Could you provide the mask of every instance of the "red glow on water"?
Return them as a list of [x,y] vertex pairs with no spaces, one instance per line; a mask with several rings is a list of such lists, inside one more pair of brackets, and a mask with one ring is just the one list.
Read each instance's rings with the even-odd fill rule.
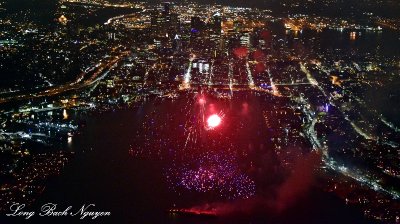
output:
[[213,128],[214,128],[220,125],[222,119],[221,118],[221,117],[216,114],[213,115],[212,115],[207,119],[207,123],[208,127]]

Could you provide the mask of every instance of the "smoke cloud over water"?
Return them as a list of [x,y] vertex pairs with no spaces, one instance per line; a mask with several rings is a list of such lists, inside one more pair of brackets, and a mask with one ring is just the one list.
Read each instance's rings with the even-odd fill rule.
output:
[[319,154],[315,153],[309,153],[309,154],[301,157],[296,161],[292,169],[284,180],[272,189],[273,193],[255,196],[249,199],[241,199],[230,202],[216,202],[192,207],[186,211],[198,214],[213,214],[221,218],[225,218],[268,215],[269,216],[278,216],[285,212],[301,200],[303,200],[313,187],[315,180],[315,168],[320,164],[321,158]]

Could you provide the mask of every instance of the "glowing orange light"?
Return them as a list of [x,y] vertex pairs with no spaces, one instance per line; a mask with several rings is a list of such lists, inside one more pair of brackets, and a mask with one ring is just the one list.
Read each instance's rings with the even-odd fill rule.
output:
[[214,128],[220,125],[221,121],[221,117],[215,114],[213,115],[212,115],[207,119],[207,123],[208,127],[213,128]]

